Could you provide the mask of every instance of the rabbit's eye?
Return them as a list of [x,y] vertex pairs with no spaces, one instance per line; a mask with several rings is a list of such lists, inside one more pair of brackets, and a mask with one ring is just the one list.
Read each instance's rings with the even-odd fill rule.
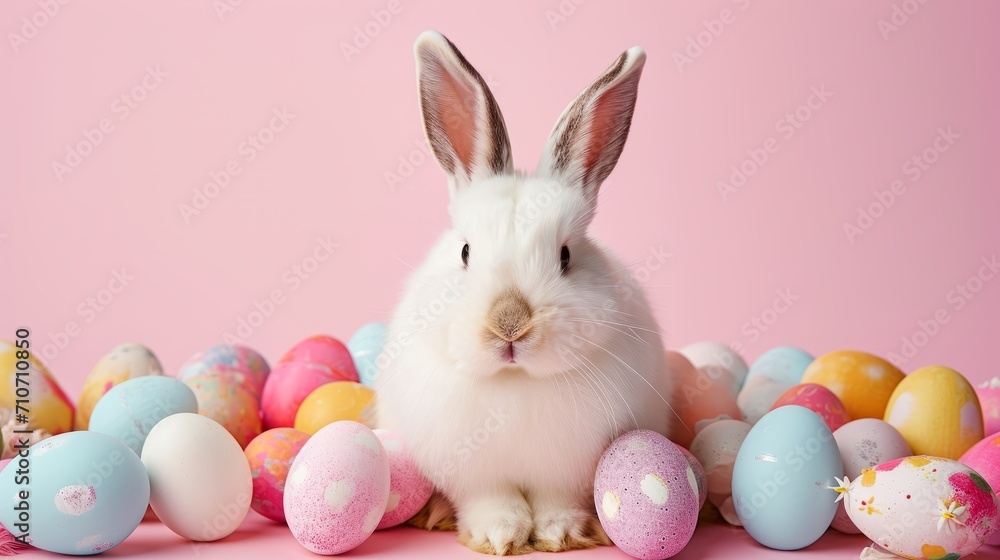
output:
[[561,270],[564,274],[568,268],[570,257],[570,253],[568,247],[564,245],[561,249],[560,260],[560,264]]
[[470,249],[468,244],[465,244],[462,249],[461,257],[465,267],[468,267],[468,263],[469,259]]

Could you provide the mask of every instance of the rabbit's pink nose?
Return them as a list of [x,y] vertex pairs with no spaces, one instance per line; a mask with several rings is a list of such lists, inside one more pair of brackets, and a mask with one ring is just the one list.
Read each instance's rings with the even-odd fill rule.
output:
[[507,342],[514,342],[525,336],[531,329],[532,309],[524,296],[519,291],[511,289],[503,292],[493,303],[487,318],[487,329],[501,339]]

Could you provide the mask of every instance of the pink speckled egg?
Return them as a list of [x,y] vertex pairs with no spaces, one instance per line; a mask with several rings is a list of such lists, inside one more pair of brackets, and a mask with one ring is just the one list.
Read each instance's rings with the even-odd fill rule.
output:
[[697,522],[699,493],[695,473],[684,456],[672,442],[658,433],[648,430],[636,430],[624,434],[614,441],[601,458],[596,471],[594,498],[600,522],[608,536],[621,550],[636,558],[659,560],[673,556],[687,545],[693,534]]
[[201,375],[187,378],[183,381],[194,393],[198,402],[198,414],[213,419],[224,427],[237,441],[242,449],[262,431],[258,401],[252,393],[242,385],[236,383],[229,378],[210,375]]
[[[982,440],[973,446],[962,455],[959,462],[973,469],[985,479],[995,493],[1000,493],[1000,434],[994,434]],[[987,544],[1000,546],[1000,531],[996,531],[988,540]]]
[[264,429],[280,427],[294,427],[295,418],[299,408],[304,399],[317,388],[331,382],[342,381],[341,377],[325,365],[307,362],[279,362],[269,376],[261,396],[261,409]]
[[707,499],[707,480],[705,471],[703,467],[696,457],[687,449],[677,444],[678,448],[684,455],[694,473],[698,486],[699,508],[703,506]]
[[984,422],[984,435],[987,436],[1000,432],[1000,378],[995,377],[980,384],[975,390],[981,405]]
[[772,406],[772,410],[787,405],[798,405],[811,410],[821,417],[831,431],[835,431],[851,420],[843,404],[838,397],[827,388],[817,384],[805,383],[794,386],[781,395]]
[[383,529],[393,527],[405,522],[422,509],[429,499],[433,490],[432,484],[420,471],[409,452],[405,441],[401,433],[394,429],[377,429],[373,432],[379,438],[388,457],[390,469],[390,487],[388,503],[384,514],[376,529]]
[[[912,455],[910,448],[901,434],[889,424],[881,420],[872,418],[863,418],[846,423],[834,432],[833,436],[839,449],[844,469],[844,474],[852,480],[861,476],[862,470],[896,459]],[[847,534],[859,534],[860,532],[843,508],[839,508],[830,527]]]
[[722,418],[740,419],[742,415],[731,389],[732,376],[726,370],[719,368],[697,368],[682,354],[669,350],[666,354],[667,369],[675,381],[673,407],[680,421],[673,421],[669,435],[669,439],[683,446],[689,446],[701,426],[710,421]]
[[382,519],[388,503],[390,487],[390,471],[389,460],[379,439],[371,430],[359,423],[351,421],[340,421],[325,426],[309,439],[300,451],[289,472],[285,487],[284,506],[287,523],[297,541],[308,550],[320,554],[339,554],[355,548],[369,537]]
[[236,345],[216,345],[191,357],[182,365],[177,377],[183,381],[193,377],[208,375],[223,377],[242,386],[259,399],[270,369],[265,359],[257,352],[247,347]]
[[253,492],[251,507],[261,515],[278,522],[286,522],[283,506],[283,497],[286,480],[291,464],[309,438],[308,434],[292,428],[276,428],[267,431],[254,438],[246,448],[244,452],[249,462],[253,479]]
[[343,343],[332,337],[324,335],[316,335],[299,342],[280,358],[278,363],[291,362],[301,362],[318,364],[326,366],[331,369],[336,377],[335,381],[347,381],[360,382],[357,370],[349,350]]

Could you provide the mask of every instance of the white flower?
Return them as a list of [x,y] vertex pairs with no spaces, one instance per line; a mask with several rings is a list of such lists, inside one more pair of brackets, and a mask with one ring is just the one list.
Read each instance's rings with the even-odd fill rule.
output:
[[966,512],[967,507],[959,504],[955,501],[942,500],[938,513],[940,517],[938,521],[937,528],[939,532],[944,528],[948,534],[953,534],[955,530],[955,525],[964,526],[964,524],[959,518]]
[[826,488],[833,490],[838,493],[834,503],[840,502],[848,492],[853,489],[853,482],[846,476],[842,479],[835,477],[837,486],[829,486]]

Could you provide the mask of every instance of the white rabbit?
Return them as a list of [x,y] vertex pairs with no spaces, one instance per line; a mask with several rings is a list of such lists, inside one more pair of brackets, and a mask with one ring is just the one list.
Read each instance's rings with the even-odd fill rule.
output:
[[380,359],[377,395],[379,425],[403,431],[417,464],[438,490],[424,524],[446,526],[452,503],[461,541],[473,550],[497,555],[585,548],[609,543],[597,520],[592,490],[597,462],[613,438],[629,430],[645,427],[666,434],[672,415],[668,401],[672,390],[659,331],[645,298],[625,266],[587,235],[600,185],[616,165],[629,130],[645,53],[638,46],[627,51],[567,108],[554,127],[534,176],[513,171],[509,142],[502,115],[484,80],[449,40],[435,31],[421,33],[415,44],[421,110],[429,145],[449,179],[451,226],[410,279],[390,327],[388,343]]

